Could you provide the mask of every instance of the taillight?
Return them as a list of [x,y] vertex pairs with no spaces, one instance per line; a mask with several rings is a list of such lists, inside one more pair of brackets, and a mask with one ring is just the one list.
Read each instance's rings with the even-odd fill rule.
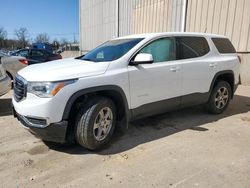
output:
[[238,55],[237,54],[240,64],[241,62],[241,57]]
[[25,59],[20,59],[19,62],[23,64],[28,65],[28,61]]

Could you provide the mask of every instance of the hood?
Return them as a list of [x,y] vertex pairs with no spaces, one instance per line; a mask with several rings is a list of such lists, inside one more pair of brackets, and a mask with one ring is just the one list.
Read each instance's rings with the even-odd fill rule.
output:
[[67,58],[69,59],[64,59],[60,60],[52,61],[45,63],[37,64],[28,66],[17,73],[28,81],[37,81],[35,82],[44,81],[54,81],[65,80],[84,77],[100,75],[100,74],[104,74],[107,69],[109,65],[109,62],[101,62],[95,63],[95,62],[79,60],[80,59]]

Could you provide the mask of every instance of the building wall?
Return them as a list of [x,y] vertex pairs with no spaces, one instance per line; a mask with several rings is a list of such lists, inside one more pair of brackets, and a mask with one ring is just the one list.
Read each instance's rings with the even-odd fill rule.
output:
[[133,27],[134,23],[133,16],[133,10],[136,5],[137,1],[135,0],[119,0],[119,31],[118,35],[121,36],[129,35],[133,33]]
[[184,2],[186,1],[180,0],[139,0],[133,8],[133,13],[132,17],[133,19],[133,33],[157,32],[176,31],[182,31],[183,29],[183,25],[182,20],[184,15],[182,9],[183,11]]
[[80,0],[80,45],[81,51],[86,51],[90,50],[104,42],[108,40],[117,36],[117,4],[118,0]]
[[186,31],[193,32],[204,32],[220,34],[227,36],[232,42],[238,53],[241,57],[241,68],[240,72],[241,76],[241,83],[244,85],[250,85],[250,0],[188,0],[187,11],[186,27]]
[[188,0],[187,16],[186,25],[186,31],[194,32],[204,32],[220,34],[227,36],[232,42],[238,52],[250,52],[250,0]]
[[184,17],[183,12],[184,5],[185,0],[91,0],[93,1],[85,0],[80,0],[80,45],[82,51],[87,51],[108,40],[115,37],[127,35],[140,33],[172,31],[182,31],[184,27],[183,21]]
[[237,51],[242,56],[242,61],[241,76],[242,83],[246,85],[250,85],[250,79],[249,75],[250,69],[250,11],[250,0],[90,0],[80,0],[80,45],[81,53],[88,51],[108,40],[115,37],[139,33],[177,31],[200,32],[215,33],[225,35],[232,41]]

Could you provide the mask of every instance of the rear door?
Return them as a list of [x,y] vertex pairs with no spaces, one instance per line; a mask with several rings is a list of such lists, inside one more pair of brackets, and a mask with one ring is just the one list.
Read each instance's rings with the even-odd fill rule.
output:
[[182,65],[182,77],[181,96],[182,94],[181,102],[183,105],[188,104],[186,105],[198,104],[202,103],[207,100],[208,92],[214,76],[217,69],[218,65],[215,61],[214,57],[209,54],[210,48],[206,38],[202,37],[190,36],[185,36],[181,37],[177,37],[178,54],[178,58]]

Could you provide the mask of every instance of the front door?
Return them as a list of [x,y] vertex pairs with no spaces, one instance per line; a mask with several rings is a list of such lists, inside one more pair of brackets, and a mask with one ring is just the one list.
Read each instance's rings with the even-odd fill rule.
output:
[[179,106],[180,102],[181,86],[181,65],[176,59],[176,45],[175,38],[168,37],[155,40],[148,44],[144,47],[137,53],[147,53],[152,54],[154,62],[151,64],[142,64],[135,66],[129,65],[128,67],[130,86],[130,96],[131,106],[134,111],[138,116],[142,116],[150,114],[156,114],[163,110],[168,109],[172,109]]

